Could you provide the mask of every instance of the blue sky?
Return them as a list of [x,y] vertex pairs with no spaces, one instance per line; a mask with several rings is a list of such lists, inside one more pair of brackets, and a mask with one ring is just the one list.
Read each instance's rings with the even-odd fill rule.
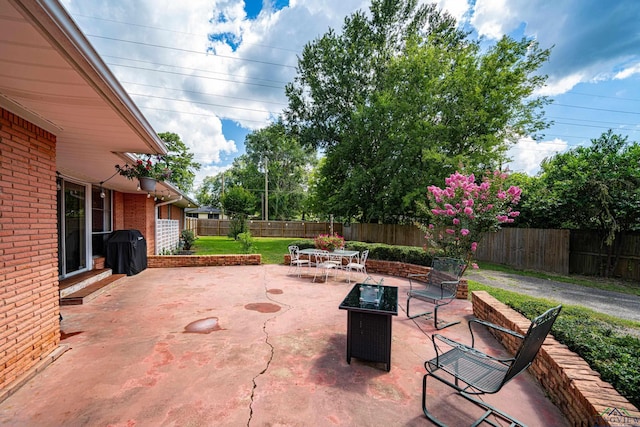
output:
[[[157,132],[171,131],[179,134],[203,166],[196,179],[197,186],[206,175],[213,175],[229,167],[234,158],[244,153],[244,139],[248,132],[266,126],[286,107],[284,85],[294,78],[297,58],[304,44],[322,35],[330,28],[340,31],[344,17],[359,9],[369,11],[369,0],[190,0],[186,2],[163,0],[60,0]],[[610,128],[634,141],[640,141],[640,15],[640,0],[562,0],[438,0],[437,4],[456,18],[461,25],[488,45],[504,35],[534,37],[543,48],[552,47],[551,58],[542,70],[550,78],[542,92],[555,100],[545,109],[547,118],[555,122],[538,141],[524,136],[511,151],[510,169],[535,175],[543,158],[576,146],[587,145]]]

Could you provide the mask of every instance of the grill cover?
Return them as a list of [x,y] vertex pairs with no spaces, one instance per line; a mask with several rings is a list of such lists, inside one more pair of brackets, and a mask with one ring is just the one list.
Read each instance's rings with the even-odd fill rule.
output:
[[112,269],[112,272],[116,274],[126,274],[129,276],[139,273],[147,268],[147,247],[145,238],[139,230],[132,229],[130,230],[117,230],[112,233],[106,243],[106,249],[105,266]]

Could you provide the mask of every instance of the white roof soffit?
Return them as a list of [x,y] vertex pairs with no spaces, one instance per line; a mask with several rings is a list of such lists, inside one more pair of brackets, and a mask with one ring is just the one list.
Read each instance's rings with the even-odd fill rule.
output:
[[[1,0],[0,5],[0,105],[56,135],[57,168],[63,175],[94,183],[104,182],[115,173],[114,165],[124,163],[118,153],[138,153],[163,154],[167,151],[165,145],[118,81],[60,3],[56,0]],[[135,184],[119,176],[115,176],[104,186],[122,191],[135,191]]]

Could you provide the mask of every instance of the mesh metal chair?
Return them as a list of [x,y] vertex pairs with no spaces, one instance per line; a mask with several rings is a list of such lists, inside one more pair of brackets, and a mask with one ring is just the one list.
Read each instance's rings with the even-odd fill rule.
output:
[[[410,318],[414,318],[433,314],[435,329],[441,329],[461,322],[438,322],[438,308],[449,303],[456,298],[459,281],[466,268],[466,262],[460,259],[445,257],[437,257],[433,259],[430,271],[426,274],[409,274],[410,289],[407,294],[406,314]],[[434,310],[412,315],[410,315],[410,300],[414,298],[434,304]]]
[[[486,410],[485,414],[472,425],[476,426],[483,422],[496,426],[501,425],[488,418],[492,415],[509,422],[511,426],[525,426],[505,413],[472,396],[497,393],[507,383],[530,366],[547,336],[561,309],[560,305],[550,309],[533,320],[526,334],[524,335],[488,322],[475,319],[468,321],[472,339],[470,347],[437,334],[431,336],[437,357],[425,362],[425,368],[428,372],[423,376],[422,404],[424,413],[431,421],[440,426],[446,426],[426,408],[427,378],[432,377],[456,390],[460,395]],[[500,333],[507,334],[522,340],[514,358],[499,358],[484,353],[474,348],[473,324],[481,324]]]

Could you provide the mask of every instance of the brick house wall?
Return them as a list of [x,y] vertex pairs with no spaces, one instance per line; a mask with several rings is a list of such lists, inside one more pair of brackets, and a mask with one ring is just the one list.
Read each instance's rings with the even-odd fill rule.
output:
[[175,220],[179,221],[179,229],[181,233],[184,227],[184,221],[185,215],[183,209],[175,205],[169,204],[170,205],[160,206],[158,210],[158,219],[168,219]]
[[58,283],[58,256],[56,166],[56,136],[0,107],[0,301],[0,390],[17,380],[56,349],[60,342]]
[[113,230],[132,229],[139,230],[145,238],[147,245],[147,255],[153,255],[155,246],[155,203],[153,198],[149,198],[144,194],[133,194],[114,192],[113,201]]

